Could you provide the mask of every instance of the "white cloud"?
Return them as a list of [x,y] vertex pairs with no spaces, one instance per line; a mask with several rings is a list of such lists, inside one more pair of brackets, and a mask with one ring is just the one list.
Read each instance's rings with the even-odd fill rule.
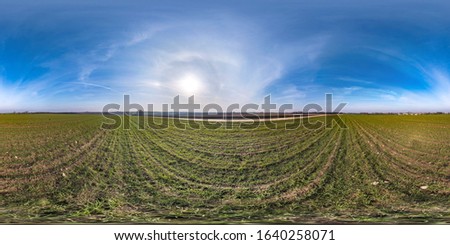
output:
[[352,93],[353,97],[339,97],[350,102],[346,110],[352,112],[367,111],[372,112],[376,111],[395,112],[404,112],[408,111],[417,112],[434,112],[439,111],[450,112],[450,78],[449,74],[441,69],[433,68],[428,69],[424,69],[424,77],[429,86],[429,89],[418,91],[406,90],[401,88],[379,89],[364,88]]
[[[263,34],[235,20],[224,24],[227,28],[217,29],[208,24],[202,23],[184,23],[178,27],[172,26],[160,32],[152,32],[152,37],[140,33],[145,31],[138,31],[130,45],[122,48],[110,64],[105,64],[106,69],[119,69],[125,72],[114,78],[111,86],[120,87],[124,93],[131,94],[132,98],[140,103],[170,103],[175,95],[186,95],[186,89],[180,90],[179,80],[189,75],[196,76],[200,82],[201,89],[194,90],[197,102],[204,104],[209,103],[217,103],[223,105],[228,105],[232,103],[253,103],[261,101],[267,92],[267,88],[279,79],[295,65],[296,70],[311,66],[322,52],[323,47],[327,41],[327,36],[308,37],[301,41],[288,45],[271,49],[264,48],[267,44]],[[252,30],[252,35],[248,35],[248,30]],[[155,40],[167,40],[167,42],[159,42]],[[302,90],[301,85],[296,92]],[[176,37],[176,42],[171,41]]]
[[432,95],[436,96],[438,101],[444,106],[450,109],[450,77],[448,73],[438,69],[433,69],[431,73],[431,76],[429,81],[428,81],[431,86]]
[[43,102],[39,92],[42,84],[34,84],[29,86],[7,85],[0,77],[0,112],[4,112],[21,111],[28,110],[31,108],[37,108],[41,106]]

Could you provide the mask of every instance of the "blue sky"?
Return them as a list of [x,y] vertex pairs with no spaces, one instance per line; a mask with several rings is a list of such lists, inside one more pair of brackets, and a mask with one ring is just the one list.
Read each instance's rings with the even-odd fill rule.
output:
[[308,103],[324,104],[325,93],[333,93],[335,102],[348,102],[347,112],[372,111],[450,111],[450,2],[442,0],[360,1],[352,0],[340,1],[288,1],[284,0],[238,1],[62,1],[0,1],[0,112],[23,111],[101,111],[106,103],[122,103],[124,93],[130,95],[132,102],[146,104],[171,103],[174,96],[179,95],[183,98],[195,93],[197,102],[227,105],[234,103],[261,103],[265,95],[270,94],[276,103],[294,103],[298,110]]

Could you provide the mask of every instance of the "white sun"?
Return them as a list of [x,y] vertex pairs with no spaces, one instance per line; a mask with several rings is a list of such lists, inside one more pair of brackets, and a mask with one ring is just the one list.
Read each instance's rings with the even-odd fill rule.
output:
[[186,74],[182,78],[177,81],[177,85],[180,92],[186,95],[194,95],[200,91],[202,86],[202,84],[200,78],[194,74],[190,73]]

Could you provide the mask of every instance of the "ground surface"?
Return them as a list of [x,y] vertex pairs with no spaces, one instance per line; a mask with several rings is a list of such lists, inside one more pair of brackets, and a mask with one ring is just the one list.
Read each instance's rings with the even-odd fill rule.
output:
[[[172,126],[165,130],[146,129],[138,131],[136,117],[132,117],[131,129],[105,130],[99,128],[103,118],[96,115],[0,115],[0,222],[33,223],[85,222],[168,223],[291,223],[335,223],[358,222],[393,223],[450,223],[450,115],[397,116],[393,115],[341,115],[349,129],[337,127],[309,130],[302,127],[294,130],[269,129],[264,126],[251,130],[238,129],[177,129]],[[318,117],[310,120],[325,121],[325,117]],[[281,126],[286,122],[276,121]]]

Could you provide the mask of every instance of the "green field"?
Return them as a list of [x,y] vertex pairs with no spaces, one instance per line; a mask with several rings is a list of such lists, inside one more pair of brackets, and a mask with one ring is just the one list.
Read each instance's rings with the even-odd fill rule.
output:
[[[104,130],[99,127],[105,119],[98,115],[0,115],[0,223],[38,223],[105,222],[146,223],[341,223],[349,222],[400,223],[450,223],[450,115],[421,115],[417,116],[381,115],[341,115],[349,129],[337,127],[312,130],[301,128],[295,130],[269,129],[263,126],[253,130],[236,129],[230,130],[193,129],[181,130],[172,126],[165,130],[138,130],[135,116],[129,130]],[[325,121],[324,116],[311,119]],[[280,125],[286,122],[276,121]]]

